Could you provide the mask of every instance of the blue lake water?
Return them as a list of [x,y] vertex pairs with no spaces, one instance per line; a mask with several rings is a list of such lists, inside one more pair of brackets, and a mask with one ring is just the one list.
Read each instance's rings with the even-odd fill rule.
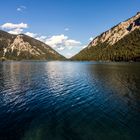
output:
[[4,62],[0,64],[0,140],[140,140],[140,63],[106,63],[84,62]]

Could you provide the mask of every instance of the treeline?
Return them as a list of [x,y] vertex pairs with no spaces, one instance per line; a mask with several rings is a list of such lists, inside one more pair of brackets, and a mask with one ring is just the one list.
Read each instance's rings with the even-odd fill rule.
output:
[[99,60],[106,61],[140,61],[140,30],[138,29],[137,29],[135,30],[123,38],[113,45],[111,46],[106,43],[101,43],[96,46],[90,47],[91,48],[86,48],[83,50],[78,54],[71,58],[73,59],[70,60],[77,60],[86,61],[84,60],[91,61],[101,61]]

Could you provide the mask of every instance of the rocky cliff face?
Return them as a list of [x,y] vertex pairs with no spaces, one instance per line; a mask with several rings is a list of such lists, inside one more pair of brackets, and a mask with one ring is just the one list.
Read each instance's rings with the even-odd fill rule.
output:
[[94,39],[90,43],[87,47],[78,54],[71,58],[74,60],[118,60],[116,61],[123,60],[129,60],[133,59],[138,58],[140,57],[140,44],[138,43],[140,40],[139,32],[140,28],[140,13],[137,13],[136,15],[129,19],[119,24],[107,31],[98,36]]
[[35,47],[37,46],[31,46],[29,42],[25,42],[23,39],[23,35],[19,35],[14,39],[13,43],[8,46],[9,47],[4,48],[4,51],[3,56],[5,57],[8,51],[9,52],[13,53],[15,50],[17,52],[16,54],[17,58],[21,53],[22,55],[22,52],[26,52],[30,54],[31,55],[36,56],[45,55],[45,53],[41,50],[37,48]]
[[64,60],[65,58],[52,49],[52,48],[45,44],[39,41],[28,36],[22,34],[20,35],[12,35],[3,31],[0,31],[0,55],[1,59],[2,57],[7,59],[22,60],[28,60],[32,59],[37,60]]
[[105,32],[99,36],[94,39],[93,40],[88,47],[90,48],[91,46],[95,46],[99,43],[103,43],[105,42],[109,44],[110,45],[112,45],[119,41],[121,39],[128,34],[132,32],[136,29],[140,28],[140,13],[137,13],[135,16],[121,23],[109,30]]

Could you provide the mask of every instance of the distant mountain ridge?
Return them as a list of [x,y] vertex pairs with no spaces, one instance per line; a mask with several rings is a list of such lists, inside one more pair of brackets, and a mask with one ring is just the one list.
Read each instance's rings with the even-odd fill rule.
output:
[[[88,46],[70,59],[70,60],[95,61],[140,61],[140,13],[139,11],[136,15],[123,22],[122,22],[98,36],[90,42]],[[42,42],[33,38],[23,34],[17,35],[13,35],[6,32],[0,30],[0,60],[4,59],[13,60],[66,60],[66,58],[54,50],[49,46]]]
[[114,27],[98,36],[90,42],[90,43],[87,47],[71,58],[71,60],[93,60],[97,61],[101,60],[105,61],[109,60],[110,61],[128,61],[133,60],[135,61],[140,60],[140,13],[139,11],[136,15],[129,19],[115,26]]
[[6,32],[0,30],[0,59],[17,60],[65,60],[65,57],[61,55],[57,52],[51,48],[51,47],[40,41],[28,36],[23,34],[17,35],[13,35]]

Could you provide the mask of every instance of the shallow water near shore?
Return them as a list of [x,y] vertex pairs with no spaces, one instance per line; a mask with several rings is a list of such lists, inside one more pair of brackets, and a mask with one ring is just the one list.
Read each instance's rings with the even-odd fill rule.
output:
[[0,62],[0,140],[139,140],[140,136],[140,67],[140,63],[120,63],[76,62],[61,62],[57,61],[47,62],[35,62],[29,61],[27,62]]

